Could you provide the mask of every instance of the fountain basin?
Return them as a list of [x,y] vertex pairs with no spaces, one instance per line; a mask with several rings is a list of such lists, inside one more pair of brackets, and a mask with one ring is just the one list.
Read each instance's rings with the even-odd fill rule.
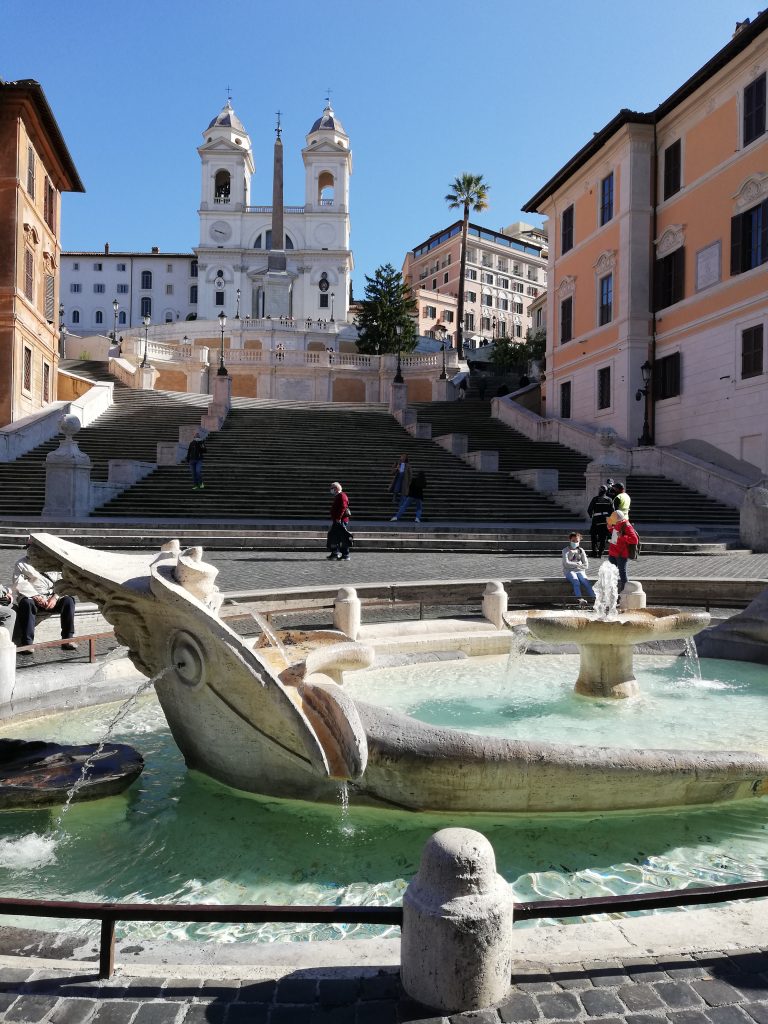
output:
[[695,613],[672,608],[657,607],[622,612],[614,617],[602,619],[589,612],[573,611],[554,612],[546,611],[530,611],[526,619],[526,624],[531,633],[539,639],[559,643],[575,643],[579,649],[580,667],[574,690],[583,696],[621,699],[635,696],[640,692],[633,670],[633,649],[636,644],[654,640],[683,639],[693,636],[710,624],[709,613]]

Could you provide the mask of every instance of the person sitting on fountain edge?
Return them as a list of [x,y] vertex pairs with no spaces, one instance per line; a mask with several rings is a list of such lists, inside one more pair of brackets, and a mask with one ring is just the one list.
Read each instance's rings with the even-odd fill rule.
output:
[[[18,647],[23,647],[34,643],[36,617],[39,611],[60,615],[62,644],[61,648],[65,650],[76,650],[78,645],[70,640],[74,635],[74,617],[75,601],[72,596],[57,596],[54,592],[54,580],[47,575],[36,570],[29,561],[29,548],[32,541],[28,539],[25,546],[25,554],[17,561],[13,571],[12,583],[16,613],[16,618],[13,633],[13,643]],[[33,651],[21,651],[20,654],[31,655]]]
[[611,532],[608,548],[609,561],[618,568],[619,576],[618,593],[621,594],[627,582],[627,563],[629,556],[629,544],[639,544],[638,535],[630,523],[626,513],[618,509],[607,519],[607,524]]
[[565,577],[572,585],[575,596],[581,604],[587,604],[586,599],[581,596],[581,586],[585,589],[590,599],[594,602],[595,594],[591,584],[586,576],[588,561],[586,553],[581,546],[581,534],[573,531],[569,536],[569,544],[562,549],[562,564]]

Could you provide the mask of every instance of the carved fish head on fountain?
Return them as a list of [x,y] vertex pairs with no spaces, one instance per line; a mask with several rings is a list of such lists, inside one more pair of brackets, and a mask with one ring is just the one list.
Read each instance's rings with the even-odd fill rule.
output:
[[[279,677],[260,653],[254,650],[217,615],[223,599],[215,583],[217,568],[202,561],[202,548],[181,549],[177,540],[167,543],[159,553],[122,554],[92,550],[48,534],[33,535],[33,554],[39,566],[61,568],[67,593],[96,602],[136,667],[150,678],[167,668],[155,688],[172,733],[189,766],[245,790],[258,774],[282,781],[286,796],[293,796],[299,788],[312,800],[313,784],[321,790],[329,778],[353,780],[363,775],[367,760],[366,738],[354,705],[333,681],[339,664],[370,665],[372,652],[350,642],[322,649],[303,671],[288,667]],[[272,788],[273,795],[281,795],[279,781]]]
[[640,692],[633,668],[633,652],[636,644],[655,640],[688,638],[699,632],[710,623],[709,613],[695,613],[672,608],[617,609],[615,596],[618,571],[613,565],[604,561],[600,568],[596,588],[598,614],[593,611],[531,611],[525,622],[533,635],[543,640],[575,643],[579,649],[580,661],[579,674],[574,687],[575,692],[584,696],[606,698],[626,698],[635,696]]

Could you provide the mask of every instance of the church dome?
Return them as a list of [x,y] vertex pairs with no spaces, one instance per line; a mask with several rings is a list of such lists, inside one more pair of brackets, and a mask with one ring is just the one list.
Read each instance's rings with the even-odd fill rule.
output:
[[216,127],[229,128],[233,129],[247,135],[247,132],[243,124],[237,116],[232,107],[229,98],[226,104],[218,115],[212,120],[208,126],[208,130]]
[[334,131],[338,133],[345,134],[343,126],[329,104],[324,108],[322,116],[316,120],[310,130],[310,134],[320,130],[327,130]]

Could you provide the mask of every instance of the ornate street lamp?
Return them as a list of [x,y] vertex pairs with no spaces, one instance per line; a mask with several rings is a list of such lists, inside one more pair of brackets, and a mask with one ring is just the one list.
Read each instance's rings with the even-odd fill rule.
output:
[[64,323],[64,305],[62,301],[59,306],[59,355],[60,359],[65,358],[65,344],[68,331]]
[[236,291],[236,312],[235,319],[240,320],[240,305],[241,291],[239,287]]
[[145,314],[142,319],[145,337],[144,338],[144,349],[143,358],[140,367],[142,368],[146,368],[148,364],[147,358],[148,352],[148,332],[151,321],[149,314]]
[[228,376],[228,372],[224,364],[224,332],[226,325],[227,318],[223,310],[221,310],[218,317],[220,326],[221,337],[220,358],[220,364],[217,372],[217,376]]
[[395,384],[403,384],[404,380],[401,367],[401,347],[403,328],[402,323],[395,326],[398,342],[398,348],[396,372],[393,382]]
[[116,331],[118,318],[119,304],[115,297],[112,304],[114,317],[113,320],[113,324],[112,341],[113,345],[117,345],[117,333]]
[[641,372],[644,386],[636,391],[636,401],[644,400],[644,420],[642,433],[637,443],[642,446],[652,446],[654,443],[650,430],[649,417],[649,411],[650,383],[652,378],[653,368],[650,362],[647,360],[641,365]]
[[444,325],[441,325],[436,328],[436,332],[439,336],[438,339],[441,343],[442,349],[442,370],[439,379],[442,380],[447,380],[446,363],[446,358],[445,354],[446,346],[446,329]]
[[330,293],[331,303],[331,313],[330,322],[333,323],[335,322],[334,317],[334,306],[335,294],[333,291]]

